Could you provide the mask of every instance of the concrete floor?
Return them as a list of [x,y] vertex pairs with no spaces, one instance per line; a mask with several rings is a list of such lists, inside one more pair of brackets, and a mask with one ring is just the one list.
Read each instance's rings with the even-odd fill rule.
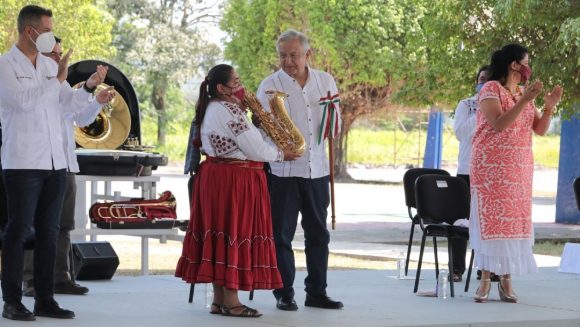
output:
[[[245,303],[260,310],[265,315],[257,319],[223,317],[218,315],[210,315],[205,307],[204,285],[197,285],[193,304],[187,302],[189,285],[176,278],[169,276],[116,277],[109,281],[83,281],[82,283],[90,288],[90,294],[83,296],[58,295],[57,299],[62,306],[74,310],[77,317],[71,320],[60,320],[41,318],[26,325],[45,326],[152,326],[156,327],[165,326],[304,326],[331,327],[352,326],[580,326],[580,275],[558,273],[554,267],[540,269],[540,273],[514,278],[514,286],[520,298],[517,304],[499,302],[497,287],[494,282],[489,302],[484,304],[475,303],[472,298],[477,283],[474,279],[468,293],[463,292],[464,283],[456,284],[456,297],[444,300],[414,295],[412,280],[396,280],[394,271],[356,270],[329,272],[329,295],[344,302],[345,306],[343,310],[328,310],[303,307],[304,293],[301,286],[297,287],[296,299],[299,305],[298,312],[284,312],[276,309],[273,297],[269,291],[257,291],[253,302],[247,300],[247,292],[241,292],[241,298]],[[433,270],[424,270],[419,290],[432,290],[435,284]],[[26,323],[0,319],[0,326],[22,326]],[[301,285],[306,272],[298,272],[295,285]],[[34,300],[25,297],[24,304],[31,308]]]

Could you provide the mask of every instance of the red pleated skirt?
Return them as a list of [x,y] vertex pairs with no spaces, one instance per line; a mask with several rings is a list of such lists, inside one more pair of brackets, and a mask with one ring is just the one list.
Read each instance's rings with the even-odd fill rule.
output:
[[194,183],[190,220],[187,232],[184,239],[182,253],[177,265],[175,276],[189,283],[205,283],[212,282],[230,289],[242,290],[265,289],[275,289],[284,287],[278,270],[272,229],[270,201],[265,173],[261,162],[230,160],[208,157],[201,165]]

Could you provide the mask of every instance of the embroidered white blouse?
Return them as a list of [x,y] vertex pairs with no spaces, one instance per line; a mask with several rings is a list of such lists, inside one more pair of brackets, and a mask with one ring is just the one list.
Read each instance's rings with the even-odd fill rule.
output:
[[[333,77],[328,73],[308,67],[309,76],[303,89],[297,81],[282,70],[277,71],[262,81],[257,92],[257,96],[264,108],[269,111],[268,96],[265,92],[269,90],[276,90],[284,92],[289,95],[285,100],[285,106],[290,117],[305,139],[306,149],[303,155],[295,161],[287,161],[270,164],[272,173],[281,177],[319,178],[329,175],[329,164],[326,153],[326,140],[318,144],[318,137],[322,120],[323,109],[319,103],[321,98],[326,97],[329,90],[332,96],[338,93],[337,87]],[[340,106],[336,105],[337,109],[340,117]],[[341,122],[339,117],[338,125],[340,129]]]
[[477,122],[476,121],[476,114],[478,106],[477,101],[477,95],[472,96],[472,97],[461,100],[458,105],[455,111],[454,128],[456,137],[459,141],[459,150],[457,174],[466,175],[470,175],[470,164],[471,158],[472,140],[475,130]]
[[2,126],[2,140],[1,157],[3,169],[39,169],[46,170],[67,168],[67,162],[63,145],[62,113],[77,111],[87,106],[90,94],[81,88],[77,90],[71,89],[67,82],[60,83],[56,77],[57,73],[57,65],[51,58],[38,55],[35,68],[28,58],[14,45],[9,52],[0,57],[0,122]]
[[263,162],[283,160],[283,152],[276,147],[273,143],[267,141],[256,127],[249,120],[244,109],[243,111],[237,104],[224,101],[211,101],[208,106],[202,123],[200,132],[202,144],[202,151],[209,156]]

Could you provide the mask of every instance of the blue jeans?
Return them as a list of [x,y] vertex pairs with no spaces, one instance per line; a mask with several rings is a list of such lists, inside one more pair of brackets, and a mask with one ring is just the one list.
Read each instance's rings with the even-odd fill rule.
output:
[[8,169],[3,171],[4,183],[7,198],[8,220],[4,233],[2,248],[2,277],[1,284],[4,302],[20,302],[22,298],[23,245],[29,237],[35,237],[34,266],[34,284],[37,300],[53,298],[55,256],[60,217],[63,201],[65,185],[66,170],[32,170]]

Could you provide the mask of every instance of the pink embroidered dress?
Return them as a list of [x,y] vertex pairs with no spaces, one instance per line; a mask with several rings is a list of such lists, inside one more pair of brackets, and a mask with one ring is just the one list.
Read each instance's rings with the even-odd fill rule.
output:
[[[470,243],[476,254],[475,265],[480,269],[491,271],[499,275],[510,274],[518,275],[538,271],[533,255],[534,234],[531,217],[533,166],[532,141],[533,124],[536,108],[531,102],[523,110],[513,124],[501,132],[495,131],[480,110],[477,114],[477,127],[473,138],[470,176],[471,184]],[[478,103],[485,99],[499,99],[503,113],[510,110],[521,96],[521,92],[515,96],[497,81],[490,81],[484,85],[479,94]]]

